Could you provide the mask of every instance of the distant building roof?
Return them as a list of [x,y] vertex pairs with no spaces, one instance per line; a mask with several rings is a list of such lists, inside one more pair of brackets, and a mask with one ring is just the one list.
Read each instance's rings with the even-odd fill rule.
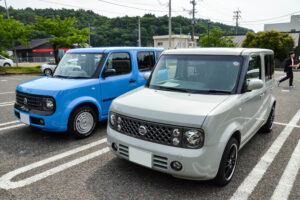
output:
[[33,49],[38,47],[44,44],[48,43],[48,39],[37,39],[30,41],[30,46],[28,47],[24,45],[23,44],[16,47],[16,50],[24,50]]
[[[191,39],[191,35],[171,35],[172,40],[173,39],[176,38],[181,39],[179,38],[184,39]],[[154,41],[155,40],[160,39],[168,39],[169,37],[169,35],[162,35],[158,36],[153,36]],[[196,40],[200,38],[198,36],[194,36],[194,40],[195,38]]]

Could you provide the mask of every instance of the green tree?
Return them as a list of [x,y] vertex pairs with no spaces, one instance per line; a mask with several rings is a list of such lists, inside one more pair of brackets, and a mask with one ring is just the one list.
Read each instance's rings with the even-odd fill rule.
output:
[[18,43],[25,44],[23,45],[29,46],[29,41],[28,43],[27,37],[32,31],[32,27],[28,25],[25,25],[11,17],[12,18],[7,19],[3,16],[5,15],[0,15],[0,51],[4,51],[9,49],[11,48],[13,49],[15,61],[18,67],[18,60],[16,52],[15,44]]
[[59,61],[59,59],[58,52],[59,48],[69,48],[74,46],[75,44],[83,46],[85,42],[87,42],[89,38],[90,33],[88,28],[79,29],[75,28],[74,24],[75,24],[76,20],[75,18],[67,17],[62,20],[60,16],[56,15],[58,16],[52,18],[42,17],[36,17],[36,23],[34,24],[34,28],[39,31],[46,33],[50,37],[48,41],[52,46],[54,50],[54,55],[56,63],[57,65]]
[[232,39],[233,37],[226,36],[226,31],[221,29],[220,27],[213,27],[213,29],[209,31],[209,37],[208,34],[200,34],[199,45],[202,47],[236,47],[237,45],[238,44],[234,43]]
[[291,50],[293,49],[294,45],[294,41],[292,37],[287,33],[282,33],[275,31],[265,31],[267,32],[250,33],[250,32],[246,34],[246,38],[243,42],[242,45],[243,47],[252,48],[261,48],[272,49],[274,52],[275,59],[276,58],[280,60],[283,61]]

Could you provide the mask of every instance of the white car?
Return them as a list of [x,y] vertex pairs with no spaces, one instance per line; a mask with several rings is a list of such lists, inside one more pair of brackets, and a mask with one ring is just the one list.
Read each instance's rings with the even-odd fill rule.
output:
[[175,177],[193,180],[205,180],[214,179],[216,184],[225,185],[230,182],[234,174],[238,157],[238,151],[260,130],[266,133],[272,131],[275,110],[276,100],[272,93],[274,85],[274,54],[272,50],[262,49],[218,48],[202,48],[198,49],[168,50],[163,52],[151,75],[146,73],[144,78],[149,79],[146,85],[121,96],[115,99],[111,105],[107,130],[107,139],[109,148],[119,157],[149,168],[162,172],[170,174]]
[[56,65],[52,63],[45,63],[47,64],[43,64],[40,69],[42,73],[44,73],[46,75],[53,75],[55,69],[57,65]]
[[14,65],[12,64],[14,64],[12,60],[7,58],[0,55],[0,66],[6,66],[9,67]]

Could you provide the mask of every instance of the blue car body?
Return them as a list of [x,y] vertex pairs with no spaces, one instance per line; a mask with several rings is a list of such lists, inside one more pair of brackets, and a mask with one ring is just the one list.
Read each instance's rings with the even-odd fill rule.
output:
[[[29,121],[26,122],[31,126],[39,128],[46,131],[55,132],[63,132],[68,130],[68,123],[70,115],[74,109],[81,105],[88,105],[94,109],[98,116],[98,122],[107,119],[110,105],[113,99],[125,93],[138,87],[143,86],[146,82],[144,75],[147,71],[140,71],[138,65],[138,53],[143,52],[152,52],[155,57],[155,64],[159,55],[164,50],[156,48],[116,47],[113,48],[99,48],[77,49],[69,50],[66,55],[71,54],[96,54],[98,53],[103,55],[102,59],[97,67],[98,75],[91,78],[72,78],[50,77],[44,77],[38,78],[19,84],[16,89],[16,102],[14,110],[16,118],[26,123],[21,119],[21,115],[29,117]],[[109,77],[103,77],[104,69],[111,54],[115,55],[118,53],[128,53],[130,56],[131,72],[126,74],[107,76]],[[54,111],[44,111],[43,109],[42,101],[46,98],[54,99]],[[35,105],[40,105],[40,109],[35,109]]]

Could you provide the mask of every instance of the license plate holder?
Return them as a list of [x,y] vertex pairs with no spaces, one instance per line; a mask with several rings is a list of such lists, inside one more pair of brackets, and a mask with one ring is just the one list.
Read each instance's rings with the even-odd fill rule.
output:
[[30,119],[28,114],[20,113],[20,121],[28,125],[30,125]]
[[152,153],[142,150],[133,147],[129,147],[129,160],[135,163],[151,168],[152,166]]

